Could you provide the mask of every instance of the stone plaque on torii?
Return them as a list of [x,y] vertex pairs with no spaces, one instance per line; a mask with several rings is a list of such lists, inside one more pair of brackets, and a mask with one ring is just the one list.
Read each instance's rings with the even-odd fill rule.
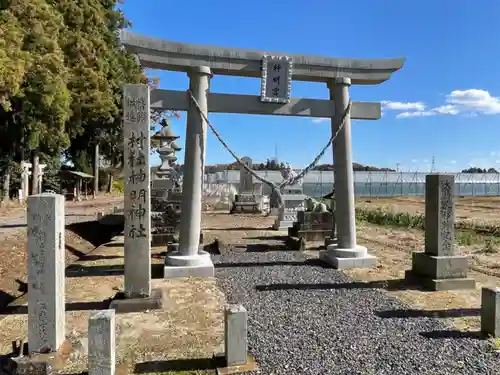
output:
[[[381,118],[381,104],[370,102],[352,102],[349,115],[345,113],[350,103],[349,90],[350,84],[369,85],[381,84],[404,65],[404,58],[386,59],[348,59],[277,53],[179,43],[140,35],[124,30],[121,35],[122,43],[129,53],[135,54],[144,68],[161,69],[187,72],[190,79],[190,92],[158,89],[151,90],[151,107],[188,112],[185,157],[186,172],[184,176],[179,251],[166,257],[165,277],[178,276],[213,275],[213,266],[208,254],[199,251],[198,241],[201,228],[201,214],[202,176],[205,154],[207,126],[205,119],[209,112],[295,116],[331,119],[332,132],[338,134],[334,142],[336,209],[337,241],[320,254],[320,258],[338,268],[372,266],[376,258],[368,255],[366,248],[357,244],[356,232],[350,119],[375,120]],[[209,93],[209,82],[213,74],[260,78],[262,83],[260,96],[252,95]],[[331,96],[326,100],[290,97],[290,87],[292,80],[326,83]],[[270,72],[278,61],[287,68],[275,75]],[[339,127],[344,116],[344,125]]]

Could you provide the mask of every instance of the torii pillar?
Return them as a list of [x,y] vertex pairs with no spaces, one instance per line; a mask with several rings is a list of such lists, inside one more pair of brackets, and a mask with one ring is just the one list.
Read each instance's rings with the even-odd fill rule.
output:
[[351,78],[339,77],[328,82],[328,87],[330,91],[330,98],[333,102],[335,107],[334,117],[331,118],[332,134],[339,132],[333,143],[334,169],[335,207],[336,242],[328,245],[326,250],[320,251],[319,258],[337,269],[372,267],[376,261],[376,257],[367,253],[367,247],[357,245],[356,238],[355,199],[354,182],[354,177],[352,159],[351,124],[350,114],[346,115],[342,128],[342,120],[349,104],[349,88],[351,84]]
[[[214,277],[214,266],[209,253],[200,249],[201,216],[202,206],[202,195],[207,128],[207,123],[195,104],[190,99],[187,116],[187,121],[184,169],[182,192],[181,216],[179,232],[179,241],[178,250],[166,255],[165,259],[164,278],[185,277]],[[211,73],[210,67],[194,67],[188,73],[190,80],[190,90],[205,116],[208,116],[208,96]]]

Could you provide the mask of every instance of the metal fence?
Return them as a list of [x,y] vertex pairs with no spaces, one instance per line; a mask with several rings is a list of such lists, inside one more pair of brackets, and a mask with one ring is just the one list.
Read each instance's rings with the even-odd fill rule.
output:
[[[375,197],[394,196],[423,196],[425,192],[425,176],[429,173],[419,172],[374,172],[354,171],[355,192],[357,196]],[[454,173],[456,185],[456,194],[462,196],[500,196],[500,174],[494,173]],[[311,196],[321,196],[329,193],[333,190],[334,175],[333,171],[312,171],[303,179],[303,186],[304,194]],[[205,178],[206,183],[232,184],[238,189],[240,173],[237,169],[207,174]],[[258,174],[276,183],[282,182],[280,171],[257,171]],[[268,186],[264,186],[264,194],[269,194],[271,190]]]

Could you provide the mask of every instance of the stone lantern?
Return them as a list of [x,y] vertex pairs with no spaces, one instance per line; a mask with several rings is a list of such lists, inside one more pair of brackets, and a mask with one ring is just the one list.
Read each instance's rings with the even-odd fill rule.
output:
[[169,125],[165,125],[161,130],[151,137],[153,146],[156,147],[162,164],[157,168],[156,174],[159,179],[171,178],[176,179],[177,174],[173,167],[178,158],[175,155],[176,152],[181,150],[174,141],[179,138],[179,137],[174,134]]

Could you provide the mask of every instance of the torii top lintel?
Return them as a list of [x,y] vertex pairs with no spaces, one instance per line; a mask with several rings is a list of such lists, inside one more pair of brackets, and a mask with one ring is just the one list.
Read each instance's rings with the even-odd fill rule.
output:
[[248,77],[261,77],[261,63],[264,55],[283,56],[291,56],[293,63],[293,80],[320,82],[325,82],[336,77],[350,77],[352,84],[372,85],[381,83],[389,79],[392,73],[402,68],[406,58],[376,59],[364,59],[332,58],[306,55],[278,53],[232,48],[217,47],[182,43],[141,35],[125,30],[120,33],[121,42],[128,52],[137,55],[142,66],[146,68],[180,71],[186,71],[195,66],[208,66],[214,74]]

